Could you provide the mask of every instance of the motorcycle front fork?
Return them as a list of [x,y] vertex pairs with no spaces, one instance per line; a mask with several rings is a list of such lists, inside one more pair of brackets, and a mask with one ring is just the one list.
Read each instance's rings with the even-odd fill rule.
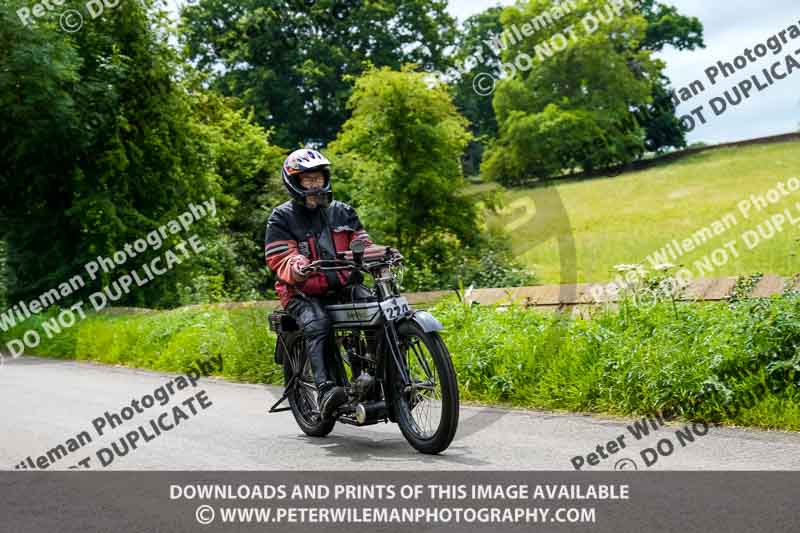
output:
[[398,372],[402,386],[402,390],[406,390],[411,386],[411,382],[402,352],[400,350],[400,342],[395,323],[390,321],[385,324],[385,330],[386,338],[392,360]]

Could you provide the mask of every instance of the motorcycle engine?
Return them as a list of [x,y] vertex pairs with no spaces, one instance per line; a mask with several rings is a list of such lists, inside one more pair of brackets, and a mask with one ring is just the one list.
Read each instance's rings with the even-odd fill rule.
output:
[[363,370],[362,372],[352,383],[352,390],[359,401],[363,401],[372,391],[375,385],[375,378]]

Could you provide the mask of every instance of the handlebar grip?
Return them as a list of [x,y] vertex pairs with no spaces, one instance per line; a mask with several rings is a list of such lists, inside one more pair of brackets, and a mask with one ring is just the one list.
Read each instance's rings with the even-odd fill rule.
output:
[[313,268],[311,264],[307,264],[303,266],[294,270],[298,278],[300,278],[303,280],[307,279],[313,272]]

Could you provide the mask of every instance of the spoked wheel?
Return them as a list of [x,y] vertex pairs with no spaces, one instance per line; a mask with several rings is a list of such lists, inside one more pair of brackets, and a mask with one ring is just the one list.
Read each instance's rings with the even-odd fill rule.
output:
[[393,381],[395,390],[395,413],[402,433],[409,443],[420,452],[428,454],[436,454],[445,450],[453,440],[457,429],[459,413],[459,396],[456,376],[450,355],[444,343],[436,332],[426,333],[420,326],[413,322],[406,322],[397,327],[401,350],[412,384],[409,388],[404,388],[396,370]]
[[310,360],[306,354],[304,337],[299,333],[287,341],[287,351],[284,363],[285,384],[289,386],[292,379],[295,375],[295,381],[291,384],[292,390],[288,392],[288,398],[291,409],[297,423],[303,432],[312,437],[324,437],[332,431],[336,421],[333,419],[323,420],[319,412],[319,406],[317,400],[317,392]]

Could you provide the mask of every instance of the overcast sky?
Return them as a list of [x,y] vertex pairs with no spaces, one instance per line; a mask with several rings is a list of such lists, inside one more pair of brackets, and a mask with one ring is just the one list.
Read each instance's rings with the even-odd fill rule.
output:
[[[769,55],[748,69],[743,70],[711,87],[704,73],[705,69],[721,60],[731,62],[747,48],[766,41],[769,37],[795,24],[800,25],[800,4],[795,0],[767,0],[763,1],[743,0],[662,0],[677,6],[682,13],[698,17],[704,25],[706,48],[693,52],[666,51],[661,57],[667,62],[667,73],[676,88],[686,85],[700,78],[706,86],[706,91],[680,107],[679,112],[686,113],[700,105],[708,109],[708,100],[716,96],[722,96],[725,90],[754,74],[800,48],[800,39],[793,41],[777,56]],[[701,141],[718,143],[800,130],[800,72],[796,72],[762,92],[755,92],[749,100],[717,117],[710,111],[705,112],[709,123],[697,127],[689,136],[690,142]],[[451,12],[461,20],[494,5],[510,5],[513,0],[450,0]],[[181,4],[183,0],[168,0],[174,4]]]

